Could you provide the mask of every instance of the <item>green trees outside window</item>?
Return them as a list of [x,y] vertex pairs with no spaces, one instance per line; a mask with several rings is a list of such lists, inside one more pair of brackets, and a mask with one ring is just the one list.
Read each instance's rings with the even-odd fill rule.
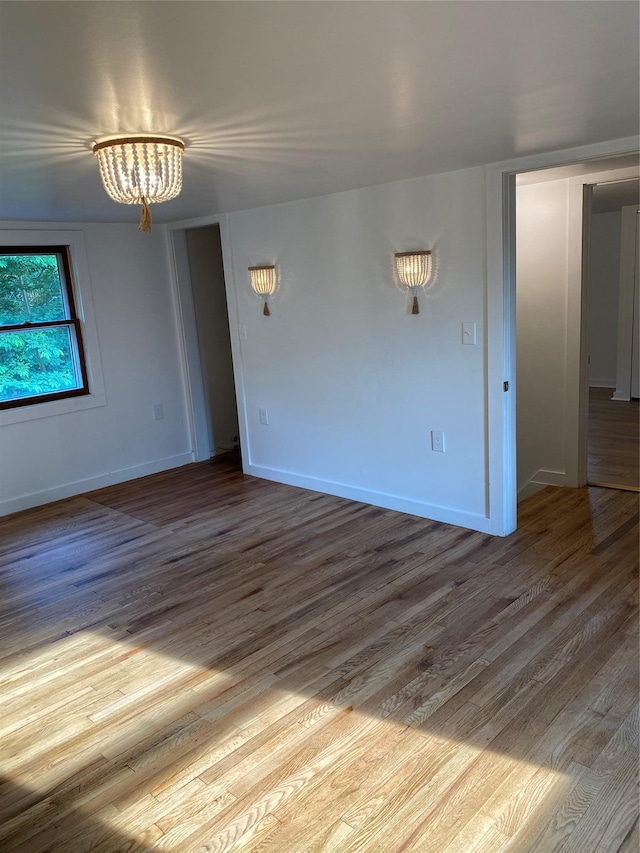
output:
[[15,248],[0,248],[0,408],[8,408],[88,393],[80,324],[75,309],[67,247]]

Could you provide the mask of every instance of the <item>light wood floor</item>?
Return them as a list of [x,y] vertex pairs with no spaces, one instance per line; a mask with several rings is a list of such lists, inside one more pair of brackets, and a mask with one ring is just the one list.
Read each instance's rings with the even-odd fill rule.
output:
[[293,853],[555,851],[636,853],[638,748],[637,494],[604,489],[545,489],[520,505],[520,531],[503,540],[245,476],[227,463],[201,464],[63,501],[0,521],[0,637],[3,708],[0,718],[0,849],[6,853],[136,853],[140,851]]
[[597,388],[589,388],[588,482],[638,491],[640,486],[640,434],[639,401],[613,401],[611,397],[615,389]]

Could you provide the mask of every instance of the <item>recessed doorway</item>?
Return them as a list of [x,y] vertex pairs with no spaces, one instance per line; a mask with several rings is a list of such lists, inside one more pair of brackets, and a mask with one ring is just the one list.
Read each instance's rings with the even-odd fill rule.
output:
[[186,253],[195,320],[204,405],[204,418],[206,422],[204,455],[214,457],[239,450],[239,434],[237,404],[235,391],[227,301],[221,243],[220,226],[216,223],[209,225],[185,229]]
[[589,297],[589,411],[587,476],[589,484],[638,491],[640,487],[640,435],[637,349],[639,333],[638,302],[638,209],[640,191],[638,180],[595,185],[592,191],[592,208],[589,226],[590,267],[588,279]]
[[[638,435],[634,422],[634,403],[619,409],[615,419],[607,418],[608,408],[604,406],[602,388],[609,387],[609,398],[616,386],[617,330],[619,310],[617,288],[612,286],[612,278],[619,275],[610,260],[611,253],[620,253],[620,237],[605,259],[599,258],[598,239],[594,243],[594,259],[602,270],[600,291],[594,294],[589,287],[591,218],[611,224],[600,196],[619,210],[630,201],[629,191],[638,193],[637,165],[624,156],[617,162],[613,159],[516,175],[517,247],[517,447],[518,493],[520,501],[544,485],[581,486],[593,481],[588,473],[589,396],[593,396],[594,430],[598,436],[591,459],[603,465],[606,423],[610,423],[610,449],[623,450],[622,435]],[[629,441],[614,466],[629,469],[625,477],[607,478],[607,484],[627,489],[637,477],[637,443]],[[603,338],[607,338],[608,362],[606,369],[602,367]],[[631,329],[625,355],[632,365]],[[625,319],[631,319],[632,307],[625,305],[622,310]],[[597,373],[601,388],[592,388]]]

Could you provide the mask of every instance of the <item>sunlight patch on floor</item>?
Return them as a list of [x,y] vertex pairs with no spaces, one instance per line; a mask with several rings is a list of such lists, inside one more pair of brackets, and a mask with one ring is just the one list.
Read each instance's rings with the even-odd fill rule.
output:
[[[140,639],[79,633],[58,640],[43,651],[31,653],[0,675],[4,709],[0,725],[0,771],[28,795],[32,792],[44,801],[34,808],[55,810],[60,836],[51,839],[51,851],[63,851],[76,825],[86,826],[86,834],[100,842],[113,833],[147,846],[148,850],[192,851],[193,837],[219,851],[233,850],[266,831],[292,800],[300,799],[340,762],[364,759],[358,749],[362,738],[374,736],[376,743],[394,742],[380,760],[390,762],[388,774],[398,773],[393,750],[408,737],[425,759],[424,781],[418,764],[412,789],[393,815],[393,821],[412,821],[434,809],[434,826],[469,811],[468,798],[478,798],[482,806],[469,824],[470,831],[491,832],[506,841],[548,798],[563,795],[571,779],[558,772],[469,743],[455,741],[350,708],[348,702],[321,699],[279,686],[279,678],[267,670],[254,675],[219,671],[175,657],[175,643],[171,655],[139,645]],[[367,805],[385,786],[386,763],[368,766],[356,808],[345,803],[344,824],[357,834],[374,814]],[[217,779],[218,763],[297,708],[301,711],[275,743],[269,741],[235,766],[226,762],[224,773]],[[268,781],[277,749],[311,744],[311,757],[290,776],[271,785]],[[315,753],[313,739],[317,731],[336,722],[336,738]],[[207,832],[205,826],[231,805],[230,821]],[[369,771],[377,774],[370,790],[365,786]],[[491,783],[489,799],[477,793]],[[477,849],[452,845],[446,851]],[[180,744],[189,738],[189,746],[181,755]]]

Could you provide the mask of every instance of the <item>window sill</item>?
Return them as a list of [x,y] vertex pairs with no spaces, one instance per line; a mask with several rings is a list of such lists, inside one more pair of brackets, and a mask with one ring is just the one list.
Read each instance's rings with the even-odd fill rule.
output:
[[91,393],[87,395],[46,402],[38,402],[28,405],[0,411],[0,427],[11,424],[24,422],[42,418],[71,413],[87,409],[106,406],[106,399],[104,393]]

